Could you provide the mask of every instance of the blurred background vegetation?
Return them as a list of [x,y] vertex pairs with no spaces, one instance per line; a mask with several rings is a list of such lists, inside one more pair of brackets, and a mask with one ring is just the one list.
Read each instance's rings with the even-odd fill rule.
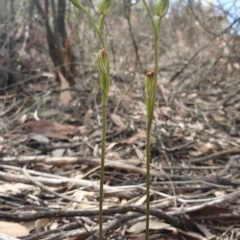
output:
[[[86,97],[99,91],[96,63],[96,54],[99,48],[99,43],[86,17],[72,6],[67,0],[34,0],[30,1],[18,0],[2,0],[0,4],[0,16],[1,20],[0,29],[0,89],[8,89],[12,86],[18,86],[18,91],[25,95],[49,93],[49,89],[56,91],[71,88],[71,94],[78,90],[81,96],[86,93]],[[177,0],[171,2],[168,14],[163,20],[160,49],[161,55],[159,88],[166,91],[158,96],[162,105],[171,105],[175,97],[183,92],[206,91],[210,90],[218,99],[224,99],[230,92],[235,91],[239,82],[240,64],[240,6],[237,0],[208,1],[202,0]],[[153,36],[151,26],[141,1],[118,0],[114,2],[114,7],[107,19],[107,37],[108,49],[112,62],[111,66],[112,84],[112,95],[116,95],[121,98],[124,93],[133,93],[131,97],[142,94],[144,74],[147,69],[153,68]],[[98,15],[97,0],[83,0],[82,4],[88,9],[97,21]],[[60,102],[68,106],[73,97],[68,96],[69,100],[65,103],[60,97]],[[154,0],[149,0],[149,4],[153,12]],[[52,101],[46,98],[44,104]],[[61,108],[61,104],[53,107]],[[38,105],[37,109],[41,109],[42,105]],[[209,105],[212,100],[208,99]]]
[[[21,79],[21,74],[30,74],[43,71],[55,72],[58,67],[71,85],[81,81],[81,76],[87,73],[96,71],[95,60],[99,43],[86,17],[80,13],[66,0],[36,0],[30,1],[12,0],[0,2],[1,19],[0,32],[1,70],[14,74],[18,74],[17,81]],[[222,2],[201,0],[197,1],[191,0],[178,0],[171,3],[169,12],[163,23],[161,38],[161,49],[162,57],[160,66],[162,79],[167,82],[173,82],[177,79],[181,79],[181,86],[200,86],[207,79],[211,85],[223,79],[230,82],[239,72],[240,52],[239,5],[238,1],[226,0]],[[152,67],[152,58],[153,54],[152,47],[152,30],[141,1],[118,0],[114,4],[114,8],[107,20],[107,41],[113,62],[112,67],[112,73],[129,80],[137,73],[142,73]],[[98,20],[97,0],[84,0],[83,4]],[[149,4],[153,11],[154,0],[149,0]],[[2,87],[5,83],[1,80]]]

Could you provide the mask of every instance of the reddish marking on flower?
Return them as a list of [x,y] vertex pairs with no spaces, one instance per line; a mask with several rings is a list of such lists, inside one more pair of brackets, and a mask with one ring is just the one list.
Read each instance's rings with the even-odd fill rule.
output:
[[102,49],[102,57],[104,58],[105,56],[109,56],[108,55],[105,49]]
[[149,70],[146,72],[146,76],[150,78],[154,77],[155,74],[153,70]]

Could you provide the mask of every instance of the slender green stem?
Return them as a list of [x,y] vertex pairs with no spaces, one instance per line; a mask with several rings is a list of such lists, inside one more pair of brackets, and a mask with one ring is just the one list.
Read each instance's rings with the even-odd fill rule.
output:
[[154,17],[153,17],[149,8],[148,5],[145,0],[142,0],[143,3],[145,7],[151,22],[153,30],[154,30],[154,35],[157,35],[157,28],[156,30],[155,24]]
[[151,185],[150,176],[150,158],[151,158],[150,154],[151,144],[150,140],[151,134],[151,125],[147,120],[147,130],[146,147],[146,151],[147,163],[146,180],[146,232],[145,239],[148,240],[149,229],[150,211],[150,183]]
[[[154,89],[153,104],[152,109],[154,112],[154,105],[156,97],[157,83],[158,77],[159,65],[158,67],[159,63],[159,38],[160,26],[160,22],[158,26],[155,26],[155,28],[159,27],[156,32],[157,32],[154,37],[154,44],[155,58],[154,56],[155,62],[155,68],[154,70],[155,74],[154,85]],[[153,116],[153,111],[152,113],[152,118]],[[161,21],[160,19],[159,21]]]
[[102,240],[103,238],[103,213],[102,215],[103,207],[103,192],[104,178],[105,152],[106,133],[107,123],[107,105],[102,105],[102,137],[101,156],[101,161],[100,180],[100,190],[99,209],[99,239]]
[[101,40],[100,38],[100,40],[102,44],[102,47],[107,51],[105,42],[104,31],[105,16],[106,17],[105,15],[100,15],[99,20],[99,24],[98,28],[100,35]]
[[158,76],[158,72],[159,52],[159,39],[158,35],[155,35],[154,40],[155,38],[155,45],[154,43],[155,53],[155,65],[154,74],[155,72],[154,81],[153,94],[152,98],[151,105],[147,121],[147,129],[146,148],[147,167],[146,176],[146,234],[145,239],[148,240],[149,229],[150,213],[150,194],[151,176],[150,171],[151,157],[150,153],[151,147],[151,129],[154,112],[154,107],[156,96],[157,82]]

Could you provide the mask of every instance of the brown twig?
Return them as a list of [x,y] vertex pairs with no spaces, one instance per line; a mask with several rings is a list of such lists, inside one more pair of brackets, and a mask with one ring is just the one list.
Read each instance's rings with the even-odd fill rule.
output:
[[[59,218],[66,217],[89,216],[98,216],[99,212],[98,210],[75,210],[71,211],[63,210],[50,210],[48,211],[40,211],[33,213],[21,213],[19,212],[17,213],[0,211],[0,219],[12,220],[16,221],[31,221],[44,218]],[[145,208],[143,207],[131,206],[121,206],[123,207],[119,207],[110,209],[104,209],[103,211],[103,215],[106,216],[123,213],[131,212],[135,212],[143,214],[145,214]],[[150,214],[160,219],[164,219],[166,222],[176,227],[180,227],[183,223],[186,220],[172,217],[172,216],[166,214],[160,210],[152,209],[151,208]]]
[[190,162],[193,163],[203,162],[208,160],[211,159],[215,159],[222,156],[231,155],[240,154],[240,148],[232,148],[234,149],[225,150],[214,153],[203,157],[200,157],[195,159],[191,159]]

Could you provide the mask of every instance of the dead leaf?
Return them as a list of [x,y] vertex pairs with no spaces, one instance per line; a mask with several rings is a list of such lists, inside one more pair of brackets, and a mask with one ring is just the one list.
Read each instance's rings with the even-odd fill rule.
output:
[[203,155],[201,154],[203,153],[199,151],[195,151],[191,150],[193,151],[189,151],[189,155],[196,157]]
[[141,206],[146,200],[146,195],[145,195],[139,199],[134,205],[137,206]]
[[25,190],[30,191],[35,189],[35,187],[31,185],[19,183],[5,183],[7,184],[2,184],[0,188],[0,193],[12,192],[10,193],[12,194],[16,194],[21,192]]
[[96,206],[90,204],[84,203],[75,203],[75,201],[72,205],[72,208],[70,209],[79,210],[97,210],[98,208],[97,204]]
[[51,225],[49,229],[52,230],[56,230],[58,228],[58,224],[59,223],[55,222],[52,224]]
[[190,239],[199,240],[210,240],[206,238],[199,234],[194,232],[186,231],[178,230],[180,233],[186,236],[190,237]]
[[121,117],[119,115],[115,114],[111,114],[111,116],[110,116],[115,125],[122,129],[125,129],[126,127],[126,126],[123,122]]
[[143,161],[144,159],[144,155],[142,151],[136,147],[134,148],[135,150],[135,152],[138,158]]
[[61,149],[56,149],[52,151],[52,156],[55,157],[62,157],[64,154],[66,150],[65,148],[59,148]]
[[207,229],[205,225],[195,222],[195,224],[198,228],[205,236],[208,240],[215,238],[215,235],[211,234],[211,232]]
[[188,94],[187,98],[189,99],[193,99],[197,97],[198,96],[197,93],[191,93],[193,94]]
[[93,110],[91,109],[89,109],[85,114],[83,122],[85,126],[86,124],[87,126],[87,121],[91,118],[93,114]]
[[61,103],[62,103],[63,106],[67,107],[72,99],[71,93],[69,89],[69,87],[70,87],[68,82],[61,72],[62,71],[58,70],[58,75],[60,80],[61,88],[60,86],[61,92],[59,98]]
[[213,148],[213,144],[209,142],[208,142],[202,146],[197,150],[201,152],[204,154],[206,154],[210,152]]
[[49,138],[46,137],[40,134],[32,133],[29,135],[29,140],[34,140],[38,142],[39,143],[46,144],[50,143],[50,142]]
[[38,121],[31,121],[24,123],[20,126],[26,133],[31,133],[40,134],[46,137],[54,138],[57,139],[66,140],[68,139],[68,135],[72,135],[77,133],[78,132],[78,128],[74,126],[70,125],[66,125],[55,123],[49,120],[42,120]]
[[125,198],[124,197],[121,201],[121,205],[124,205],[128,203],[127,199]]
[[189,215],[191,219],[195,217],[197,218],[209,216],[215,215],[219,215],[223,214],[232,213],[232,211],[230,209],[221,207],[211,206],[206,206],[206,207],[193,211],[190,213],[189,214]]
[[139,130],[138,133],[131,137],[120,142],[122,143],[131,144],[142,138],[146,136],[146,132],[142,130]]
[[23,222],[20,224],[27,228],[27,229],[30,233],[35,227],[35,221],[29,221],[27,222]]
[[69,240],[85,240],[91,235],[88,233],[83,233],[82,235],[70,238],[67,239]]
[[222,190],[223,191],[215,191],[214,194],[216,197],[222,197],[226,195],[226,191]]
[[165,116],[167,117],[171,117],[171,115],[172,109],[169,107],[162,106],[160,109],[161,113]]
[[3,240],[21,240],[19,238],[11,237],[11,236],[0,233],[0,239]]
[[[149,223],[149,229],[152,230],[163,230],[176,231],[176,228],[175,228],[170,225],[163,222],[158,221],[154,220],[150,220]],[[143,221],[135,224],[126,231],[129,233],[140,233],[144,231],[146,226],[146,222],[144,221]]]
[[45,230],[48,225],[52,223],[53,223],[54,219],[55,218],[41,218],[43,219],[39,219],[35,222],[35,226],[37,233],[39,233]]
[[106,152],[109,152],[112,148],[118,144],[117,142],[113,142],[106,148]]
[[106,158],[110,160],[117,160],[121,159],[120,154],[117,152],[109,152],[106,154]]
[[21,225],[21,224],[10,222],[0,221],[0,233],[2,233],[12,237],[20,237],[29,235],[29,232],[26,227]]

